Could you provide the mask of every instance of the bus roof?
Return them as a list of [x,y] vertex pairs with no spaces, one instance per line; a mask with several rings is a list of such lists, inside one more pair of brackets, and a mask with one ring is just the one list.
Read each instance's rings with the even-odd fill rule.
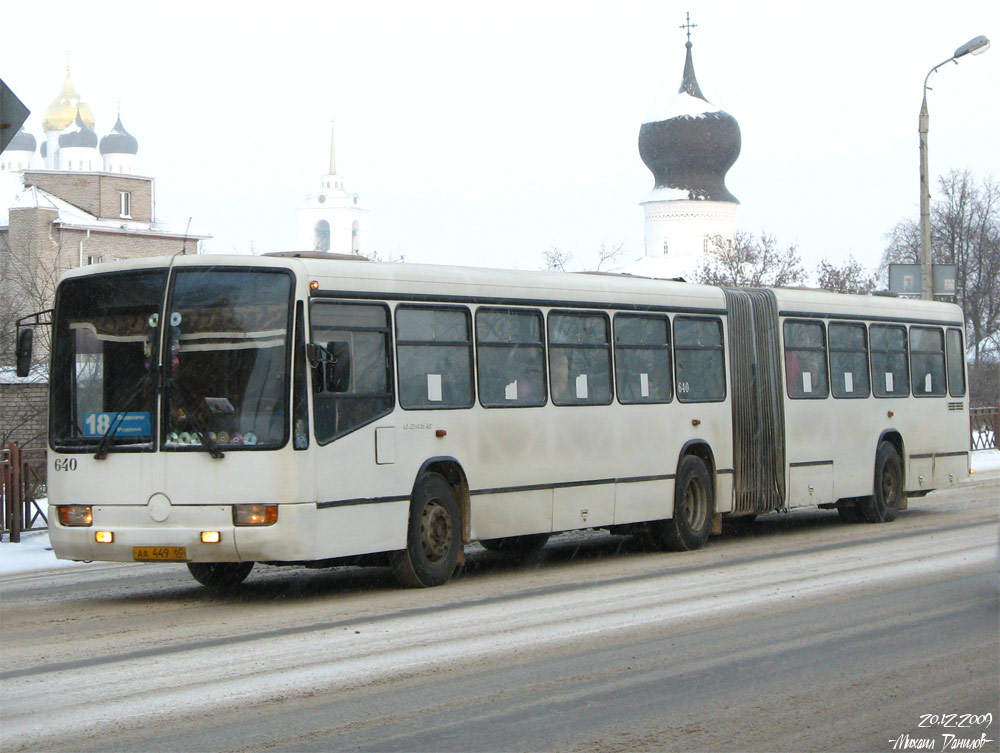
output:
[[[258,256],[234,255],[194,255],[146,258],[105,263],[69,270],[64,278],[121,270],[161,267],[226,266],[287,268],[295,270],[305,282],[317,282],[319,294],[373,298],[410,298],[463,302],[502,302],[544,305],[562,302],[619,308],[658,308],[702,310],[724,312],[726,304],[722,287],[620,274],[573,273],[404,263],[366,263],[366,259],[330,258],[305,253]],[[960,325],[964,316],[957,304],[882,296],[841,294],[804,288],[774,288],[779,312],[784,315],[815,315],[945,322]]]

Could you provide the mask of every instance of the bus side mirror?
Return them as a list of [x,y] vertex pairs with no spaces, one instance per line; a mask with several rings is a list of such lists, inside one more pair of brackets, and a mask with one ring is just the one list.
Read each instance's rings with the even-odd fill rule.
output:
[[17,336],[16,351],[16,376],[22,378],[28,376],[31,368],[33,337],[33,329],[29,327],[18,328]]

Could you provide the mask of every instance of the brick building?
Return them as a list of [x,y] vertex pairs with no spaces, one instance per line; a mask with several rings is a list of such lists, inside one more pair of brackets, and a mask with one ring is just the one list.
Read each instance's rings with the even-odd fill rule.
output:
[[[70,268],[115,260],[200,252],[200,242],[210,237],[156,217],[154,179],[133,174],[138,141],[122,127],[120,114],[113,129],[98,144],[92,111],[77,95],[67,73],[66,81],[58,97],[46,108],[42,122],[46,135],[37,154],[35,137],[21,131],[0,156],[0,437],[37,443],[37,423],[44,423],[44,401],[38,401],[45,388],[46,337],[37,331],[34,377],[22,381],[12,375],[14,351],[14,324],[19,317],[51,307],[58,276]],[[26,414],[40,409],[43,413],[37,420]],[[33,169],[33,164],[41,161],[46,169]]]

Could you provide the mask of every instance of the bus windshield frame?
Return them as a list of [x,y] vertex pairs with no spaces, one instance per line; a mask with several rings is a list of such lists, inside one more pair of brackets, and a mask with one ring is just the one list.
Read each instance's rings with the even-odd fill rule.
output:
[[285,446],[289,441],[294,276],[291,270],[271,267],[180,266],[133,270],[70,278],[62,282],[57,293],[53,330],[49,432],[51,449],[61,452],[96,452],[187,451],[248,450],[274,450]]

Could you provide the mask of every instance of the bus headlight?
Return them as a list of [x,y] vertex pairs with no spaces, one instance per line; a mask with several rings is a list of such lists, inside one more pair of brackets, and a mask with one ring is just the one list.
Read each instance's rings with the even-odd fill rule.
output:
[[93,519],[91,506],[83,505],[67,505],[57,507],[59,520],[63,526],[72,527],[88,527],[92,525]]
[[278,505],[249,504],[247,505],[233,505],[233,521],[235,526],[269,526],[275,524],[278,518]]

